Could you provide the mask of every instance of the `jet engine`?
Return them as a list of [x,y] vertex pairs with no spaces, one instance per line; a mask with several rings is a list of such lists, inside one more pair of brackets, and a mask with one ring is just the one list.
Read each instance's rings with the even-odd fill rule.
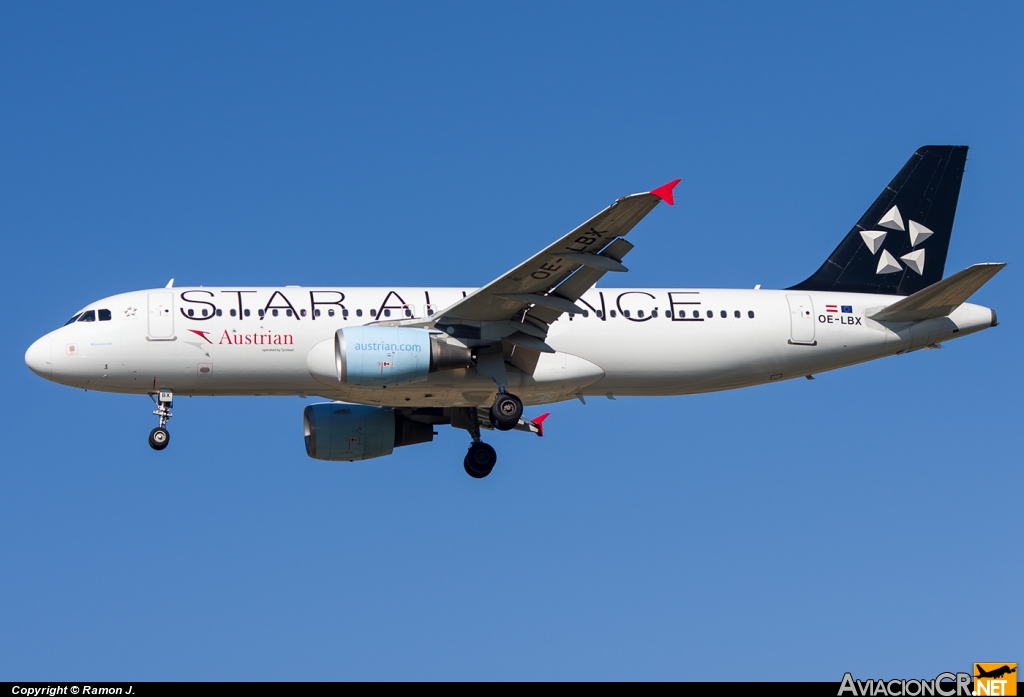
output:
[[338,461],[355,461],[390,455],[395,447],[433,441],[433,427],[429,424],[412,421],[391,408],[378,407],[332,402],[310,405],[305,408],[303,417],[306,452],[310,457],[321,460]]
[[449,343],[442,335],[418,328],[375,326],[358,326],[338,330],[333,338],[319,343],[311,349],[307,361],[310,372],[318,381],[330,385],[343,384],[355,387],[384,387],[425,381],[431,372],[469,367],[472,363],[471,351],[465,346]]

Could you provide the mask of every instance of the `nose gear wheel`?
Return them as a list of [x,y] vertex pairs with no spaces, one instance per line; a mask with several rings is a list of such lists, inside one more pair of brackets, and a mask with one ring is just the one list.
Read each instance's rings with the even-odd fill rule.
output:
[[165,449],[169,443],[169,433],[165,428],[157,427],[152,430],[149,435],[149,446],[157,451]]
[[172,416],[171,411],[173,404],[173,393],[168,390],[162,390],[158,393],[150,393],[151,398],[157,406],[157,409],[153,411],[153,414],[158,416],[159,422],[158,427],[153,429],[150,433],[148,441],[151,448],[158,451],[165,449],[169,442],[169,433],[166,427],[169,420]]

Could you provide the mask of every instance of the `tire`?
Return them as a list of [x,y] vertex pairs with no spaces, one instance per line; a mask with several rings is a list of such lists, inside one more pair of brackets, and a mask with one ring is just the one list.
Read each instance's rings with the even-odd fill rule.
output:
[[158,427],[153,429],[149,435],[149,444],[152,449],[159,451],[165,449],[169,443],[169,433],[166,429]]
[[471,466],[468,454],[464,460],[464,469],[468,475],[475,479],[481,479],[487,477],[490,471],[484,472],[486,473],[479,472]]
[[467,473],[472,477],[477,479],[481,479],[489,475],[493,469],[497,459],[496,452],[492,446],[481,442],[472,444],[464,460],[464,467]]
[[523,412],[523,406],[521,400],[514,395],[498,393],[489,413],[491,424],[495,429],[505,431],[513,429],[518,424]]

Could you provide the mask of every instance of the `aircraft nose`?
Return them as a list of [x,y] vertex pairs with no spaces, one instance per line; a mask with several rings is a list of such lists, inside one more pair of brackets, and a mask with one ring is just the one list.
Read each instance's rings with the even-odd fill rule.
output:
[[47,335],[34,342],[27,350],[25,356],[25,361],[28,367],[35,373],[43,378],[50,379],[52,372],[52,358],[51,337]]

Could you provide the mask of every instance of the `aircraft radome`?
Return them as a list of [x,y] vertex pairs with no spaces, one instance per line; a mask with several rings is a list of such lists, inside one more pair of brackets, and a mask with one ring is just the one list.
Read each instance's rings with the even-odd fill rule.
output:
[[787,289],[596,288],[605,275],[626,272],[623,260],[634,246],[625,236],[662,201],[672,205],[675,181],[649,192],[623,197],[560,239],[482,288],[428,287],[172,287],[128,292],[91,303],[26,350],[26,364],[40,377],[77,388],[152,396],[159,422],[148,438],[154,450],[166,448],[173,395],[315,395],[330,400],[305,407],[303,416],[306,453],[319,460],[356,461],[392,454],[393,448],[432,441],[435,427],[444,423],[469,432],[471,443],[463,465],[472,478],[487,477],[496,463],[496,450],[481,440],[481,429],[543,434],[545,414],[526,420],[522,407],[587,397],[678,395],[725,390],[802,377],[887,356],[923,349],[997,325],[995,311],[965,301],[1006,264],[979,264],[942,278],[967,154],[966,146],[928,146],[919,148],[815,273]]

